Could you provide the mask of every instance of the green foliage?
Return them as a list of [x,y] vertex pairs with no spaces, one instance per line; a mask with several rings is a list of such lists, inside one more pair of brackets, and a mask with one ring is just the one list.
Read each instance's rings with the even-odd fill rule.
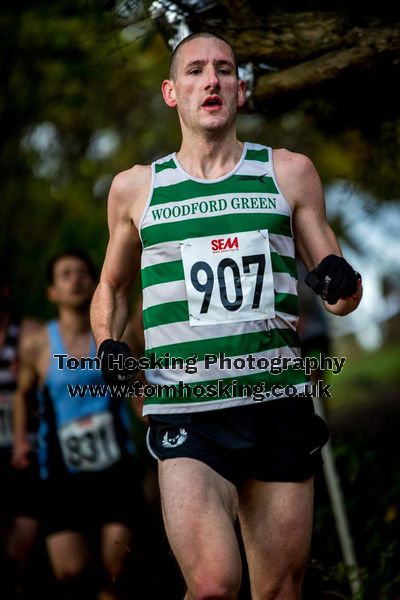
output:
[[[12,268],[14,276],[14,304],[22,313],[47,318],[51,307],[45,301],[45,263],[56,252],[69,246],[83,246],[101,266],[108,236],[106,224],[106,199],[113,176],[137,162],[146,163],[175,149],[180,141],[175,114],[164,106],[160,93],[160,84],[167,72],[169,54],[162,39],[145,22],[123,28],[110,2],[67,0],[52,2],[23,0],[17,4],[5,1],[0,9],[0,124],[2,143],[0,151],[1,183],[0,220],[2,227],[0,243],[0,270],[6,263]],[[400,163],[398,105],[383,82],[373,90],[366,89],[363,110],[347,95],[345,87],[332,102],[305,103],[295,111],[281,115],[242,115],[239,120],[239,137],[307,153],[314,159],[325,183],[340,178],[357,183],[382,199],[394,198],[398,192],[398,175]],[[335,438],[335,446],[360,563],[363,567],[364,600],[392,600],[400,584],[397,558],[400,554],[398,500],[400,493],[398,454],[390,451],[390,437],[380,433],[374,437],[361,432],[359,436]],[[361,361],[357,358],[334,383],[336,406],[344,406],[348,399],[382,401],[382,380],[389,382],[395,399],[398,387],[398,347],[389,348]],[[323,539],[325,564],[335,565],[327,575],[343,585],[346,574],[340,560],[329,503],[325,500],[319,507],[316,517],[316,531]],[[380,116],[385,104],[385,119]]]
[[100,267],[103,258],[108,235],[106,224],[106,198],[112,178],[118,171],[130,168],[135,162],[146,162],[171,150],[179,142],[171,133],[171,122],[175,117],[159,100],[160,83],[167,71],[168,53],[162,40],[154,33],[145,37],[130,29],[130,36],[119,26],[114,13],[104,12],[99,3],[75,2],[64,3],[26,3],[18,11],[3,5],[0,14],[1,39],[0,58],[2,70],[1,80],[2,132],[3,144],[0,159],[3,174],[0,218],[3,225],[0,246],[0,263],[9,263],[14,273],[14,303],[19,310],[44,317],[49,313],[44,298],[44,266],[53,253],[63,248],[78,245],[87,249]]
[[[164,106],[159,86],[167,71],[169,53],[164,42],[145,18],[149,2],[133,1],[117,5],[113,0],[101,3],[78,0],[56,2],[22,0],[17,11],[11,2],[3,2],[0,11],[0,123],[2,135],[0,166],[2,171],[0,263],[9,262],[15,276],[15,305],[24,313],[47,316],[48,308],[44,300],[44,266],[50,255],[66,246],[81,245],[88,249],[100,267],[107,240],[105,201],[113,175],[137,162],[145,163],[176,148],[179,140],[175,114]],[[325,183],[339,178],[354,182],[381,199],[394,198],[398,192],[399,148],[397,98],[385,91],[388,83],[383,72],[380,85],[361,90],[368,101],[361,103],[346,92],[346,85],[331,89],[327,99],[311,99],[289,113],[243,115],[239,120],[240,137],[306,153],[313,158]],[[334,227],[339,234],[342,224],[338,221]],[[131,13],[124,16],[124,6]]]
[[[333,440],[337,464],[343,489],[356,554],[360,568],[359,576],[363,587],[358,600],[393,600],[400,592],[400,579],[398,563],[400,552],[400,515],[398,509],[398,500],[400,492],[399,463],[398,453],[393,453],[393,447],[395,432],[388,428],[373,435],[362,430],[358,433],[336,435]],[[314,552],[324,564],[323,575],[327,589],[335,589],[348,594],[347,578],[349,574],[340,557],[340,551],[329,501],[325,492],[320,494],[315,521],[315,535],[317,539],[317,548]]]
[[[400,592],[400,582],[398,557],[400,553],[400,513],[399,508],[400,486],[400,457],[398,451],[398,430],[399,416],[398,401],[399,373],[398,366],[399,346],[395,336],[392,342],[374,352],[362,352],[349,342],[346,347],[341,340],[341,351],[332,353],[349,357],[342,372],[336,376],[330,374],[328,378],[332,386],[333,397],[329,402],[329,419],[332,430],[332,442],[360,572],[362,592],[357,600],[394,600]],[[325,487],[322,482],[317,491],[317,508],[315,522],[316,547],[312,556],[317,557],[324,566],[323,571],[327,589],[336,589],[348,596],[347,573],[342,559],[331,506]]]
[[[393,342],[382,347],[375,351],[367,352],[353,350],[348,358],[342,371],[339,375],[334,375],[328,371],[327,380],[332,386],[333,397],[330,401],[330,406],[336,409],[346,407],[351,397],[353,407],[357,404],[365,406],[372,403],[376,403],[376,399],[382,396],[382,390],[385,390],[385,397],[396,394],[400,383],[398,366],[400,349],[398,343]],[[339,353],[343,356],[343,347]]]

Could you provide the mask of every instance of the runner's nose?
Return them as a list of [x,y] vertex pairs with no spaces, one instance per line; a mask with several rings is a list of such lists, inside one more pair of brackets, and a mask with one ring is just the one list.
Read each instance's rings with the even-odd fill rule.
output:
[[208,91],[216,90],[215,91],[219,90],[220,85],[218,76],[216,71],[213,67],[207,70],[206,87]]

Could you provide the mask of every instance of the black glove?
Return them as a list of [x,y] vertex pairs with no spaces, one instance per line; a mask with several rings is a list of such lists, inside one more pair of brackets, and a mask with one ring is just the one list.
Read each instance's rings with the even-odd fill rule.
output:
[[339,299],[352,296],[358,288],[361,280],[360,274],[355,271],[344,258],[332,254],[325,257],[315,269],[308,273],[305,279],[306,284],[308,285],[329,304],[335,304]]
[[130,348],[125,342],[116,341],[112,339],[105,339],[100,345],[98,351],[98,357],[100,357],[102,374],[105,381],[108,385],[114,385],[122,383],[131,383],[135,380],[135,376],[138,371],[136,359],[132,355]]

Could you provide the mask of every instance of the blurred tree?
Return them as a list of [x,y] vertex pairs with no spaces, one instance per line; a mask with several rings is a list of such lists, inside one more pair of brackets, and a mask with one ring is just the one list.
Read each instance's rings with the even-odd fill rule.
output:
[[[183,23],[191,31],[214,31],[224,36],[233,46],[242,65],[251,63],[254,77],[254,89],[246,111],[264,115],[272,124],[283,115],[294,113],[293,126],[298,141],[310,152],[307,142],[301,142],[299,134],[313,138],[316,131],[319,139],[311,154],[322,162],[317,165],[323,177],[347,177],[360,184],[381,200],[399,197],[400,187],[397,175],[400,167],[399,120],[400,89],[393,84],[400,77],[400,13],[398,5],[386,0],[379,2],[301,0],[295,3],[285,0],[262,2],[258,0],[157,0],[151,3],[153,13],[165,39],[175,39]],[[286,119],[286,139],[291,120]]]
[[250,0],[157,0],[150,4],[161,28],[168,37],[173,29],[173,23],[185,22],[191,31],[208,30],[223,33],[234,48],[241,63],[252,61],[260,70],[257,75],[254,96],[257,105],[265,103],[280,103],[288,97],[290,103],[319,90],[324,83],[333,80],[337,83],[343,75],[350,74],[354,78],[376,68],[394,68],[393,74],[397,73],[400,56],[400,15],[398,9],[386,0],[380,3],[367,2],[363,3],[334,1],[324,2],[305,0],[294,4],[283,0],[271,0],[267,3]]
[[11,265],[15,280],[14,291],[16,308],[43,316],[49,312],[44,301],[44,266],[50,255],[64,247],[82,245],[90,251],[99,266],[102,261],[107,237],[105,200],[113,175],[137,162],[147,161],[172,149],[178,143],[171,135],[173,114],[160,101],[159,86],[167,67],[168,52],[159,36],[150,35],[138,25],[123,29],[114,12],[104,10],[98,3],[73,1],[53,3],[24,0],[15,9],[15,3],[3,2],[0,11],[1,120],[2,146],[0,155],[2,198],[0,205],[2,232],[0,247],[1,262]]
[[[387,0],[358,2],[304,0],[300,2],[243,0],[131,0],[117,2],[113,0],[21,0],[17,3],[3,0],[0,9],[0,120],[1,135],[0,270],[7,264],[14,273],[14,303],[17,310],[44,318],[49,316],[49,306],[44,300],[46,260],[59,249],[79,245],[87,249],[100,267],[107,239],[106,198],[113,175],[135,163],[146,163],[175,149],[179,143],[175,114],[164,106],[158,87],[167,72],[169,51],[165,42],[175,35],[182,18],[192,31],[215,30],[229,39],[244,64],[252,62],[255,81],[253,96],[238,119],[240,137],[309,154],[315,162],[325,184],[340,178],[349,188],[361,186],[380,201],[399,198],[400,143],[399,86],[394,85],[400,70],[398,5]],[[391,554],[398,550],[398,478],[385,498],[367,472],[365,487],[387,528],[381,532],[371,518],[374,536],[367,528],[363,539],[371,540],[371,573],[378,546],[385,551],[375,585],[394,579]],[[150,14],[157,16],[164,40],[153,28]],[[362,447],[360,464],[368,466],[369,455],[364,458]],[[336,233],[341,233],[342,223],[334,222]]]
[[[219,31],[231,41],[243,63],[252,62],[255,78],[254,93],[238,121],[240,137],[307,153],[316,163],[324,183],[339,179],[349,182],[349,188],[360,185],[380,200],[399,198],[400,137],[399,92],[392,82],[399,71],[396,11],[385,0],[378,5],[334,2],[321,3],[302,0],[294,10],[289,1],[271,2],[211,0],[134,0],[98,2],[93,0],[60,0],[56,3],[40,0],[20,0],[17,10],[11,0],[4,0],[0,8],[0,122],[2,137],[0,160],[2,179],[0,262],[10,262],[15,275],[15,302],[18,309],[43,316],[48,313],[44,299],[44,263],[53,252],[72,244],[86,247],[100,266],[107,238],[105,200],[113,175],[137,162],[147,162],[176,148],[179,143],[175,117],[164,105],[158,88],[168,69],[168,47],[154,29],[154,14],[166,40],[175,35],[182,16],[192,30],[206,29]],[[369,57],[336,69],[319,69],[317,64],[353,50],[364,46]],[[290,85],[292,69],[310,74],[300,83]],[[336,222],[337,233],[341,233],[341,222]],[[279,80],[290,83],[272,85]],[[174,10],[175,26],[170,11]]]

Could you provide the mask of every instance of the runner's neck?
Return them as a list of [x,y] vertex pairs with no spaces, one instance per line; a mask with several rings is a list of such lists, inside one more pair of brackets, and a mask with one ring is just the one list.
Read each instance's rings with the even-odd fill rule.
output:
[[183,140],[180,150],[176,154],[177,159],[184,170],[190,175],[194,177],[206,179],[217,179],[227,174],[232,171],[240,160],[243,150],[243,143],[239,141],[235,137],[233,140],[209,141],[203,139],[195,140],[190,144]]

